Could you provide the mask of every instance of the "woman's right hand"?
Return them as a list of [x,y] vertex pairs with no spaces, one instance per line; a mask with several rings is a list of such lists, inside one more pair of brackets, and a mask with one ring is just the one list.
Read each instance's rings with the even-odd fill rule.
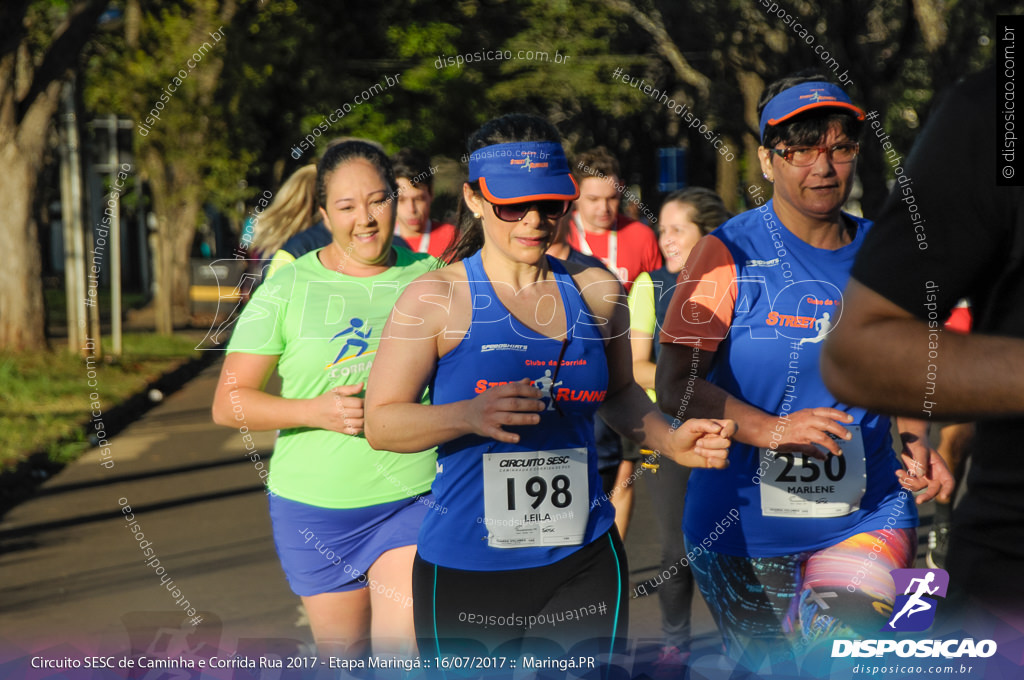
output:
[[472,433],[506,443],[517,443],[521,437],[517,434],[505,431],[501,426],[511,426],[534,425],[540,422],[539,412],[547,408],[541,399],[544,395],[541,390],[533,386],[528,377],[519,381],[489,388],[474,398],[465,402],[466,406],[465,420]]
[[321,429],[352,435],[357,435],[363,432],[364,422],[364,414],[363,399],[354,395],[358,394],[363,391],[363,382],[351,385],[344,385],[336,387],[315,398],[310,399],[310,426]]
[[839,444],[831,437],[830,433],[843,440],[849,440],[852,435],[839,422],[849,424],[853,422],[853,416],[837,409],[825,407],[819,407],[800,410],[792,413],[786,420],[781,417],[775,418],[774,429],[769,429],[769,436],[772,441],[776,441],[776,435],[781,434],[781,440],[776,450],[782,452],[799,453],[820,459],[826,458],[820,447],[837,456],[842,454]]

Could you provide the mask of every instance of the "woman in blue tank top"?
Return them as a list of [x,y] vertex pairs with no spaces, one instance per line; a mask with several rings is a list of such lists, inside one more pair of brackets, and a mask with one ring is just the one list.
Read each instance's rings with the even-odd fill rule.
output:
[[[470,138],[470,172],[460,216],[461,234],[449,266],[420,278],[404,290],[384,332],[366,402],[366,434],[374,448],[412,452],[438,445],[437,476],[432,487],[440,508],[422,526],[414,572],[414,612],[421,655],[480,654],[508,642],[505,652],[515,652],[523,637],[552,639],[566,649],[591,638],[614,639],[626,636],[628,575],[623,548],[614,529],[614,510],[602,493],[596,462],[593,419],[598,410],[615,429],[687,466],[725,468],[732,421],[692,420],[673,430],[632,378],[627,309],[621,284],[606,270],[567,265],[545,255],[558,221],[578,194],[555,128],[542,119],[513,113],[489,122]],[[419,404],[419,396],[428,386],[432,404]],[[560,654],[546,646],[545,656]]]
[[[891,571],[914,565],[917,517],[911,491],[922,491],[918,503],[934,496],[948,471],[927,444],[926,423],[899,419],[908,471],[902,469],[893,449],[890,418],[839,402],[824,385],[819,366],[821,344],[842,317],[842,296],[855,255],[872,223],[841,211],[851,191],[865,115],[840,87],[814,75],[798,74],[769,84],[759,103],[761,143],[758,153],[765,179],[772,184],[772,198],[766,202],[759,186],[750,188],[755,207],[724,223],[697,244],[681,273],[662,330],[656,379],[658,402],[691,415],[733,417],[740,424],[729,470],[717,475],[694,470],[688,484],[683,529],[689,567],[724,636],[729,654],[757,675],[766,659],[787,668],[819,643],[827,649],[830,640],[877,636],[891,615],[896,594]],[[722,526],[724,516],[738,520],[731,528]]]

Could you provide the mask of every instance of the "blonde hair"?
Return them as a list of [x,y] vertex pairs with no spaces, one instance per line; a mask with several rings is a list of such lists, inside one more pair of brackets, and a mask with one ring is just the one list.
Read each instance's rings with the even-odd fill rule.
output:
[[252,246],[256,249],[269,254],[275,253],[294,235],[314,225],[318,220],[316,214],[317,169],[315,164],[308,164],[295,171],[282,185],[269,207],[258,217]]

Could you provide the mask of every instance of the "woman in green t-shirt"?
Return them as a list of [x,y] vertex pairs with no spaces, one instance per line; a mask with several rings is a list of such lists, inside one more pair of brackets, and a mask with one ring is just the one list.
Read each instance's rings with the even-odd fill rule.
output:
[[[386,320],[405,284],[434,267],[436,259],[392,245],[397,189],[391,165],[383,151],[362,141],[348,141],[329,148],[317,167],[317,195],[320,213],[334,240],[282,267],[254,293],[231,337],[214,401],[213,416],[216,423],[238,428],[253,461],[260,461],[247,430],[280,430],[267,480],[274,542],[292,590],[302,598],[321,655],[353,658],[370,652],[368,640],[373,639],[373,654],[414,652],[411,575],[417,533],[425,513],[438,510],[429,491],[437,459],[434,450],[409,455],[373,450],[363,436],[363,391]],[[280,397],[263,391],[275,367],[283,380]]]

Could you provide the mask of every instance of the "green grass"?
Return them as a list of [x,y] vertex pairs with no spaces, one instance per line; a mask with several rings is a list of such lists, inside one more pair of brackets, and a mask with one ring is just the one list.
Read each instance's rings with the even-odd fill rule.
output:
[[[123,356],[115,362],[100,360],[92,362],[96,386],[89,386],[89,366],[83,358],[66,350],[10,353],[0,351],[0,433],[0,469],[7,469],[34,453],[44,452],[55,462],[66,463],[76,458],[89,448],[87,440],[92,408],[91,393],[97,395],[104,412],[142,390],[149,383],[197,354],[195,334],[166,337],[148,333],[130,333],[123,336]],[[110,356],[109,337],[103,340],[104,357]]]

